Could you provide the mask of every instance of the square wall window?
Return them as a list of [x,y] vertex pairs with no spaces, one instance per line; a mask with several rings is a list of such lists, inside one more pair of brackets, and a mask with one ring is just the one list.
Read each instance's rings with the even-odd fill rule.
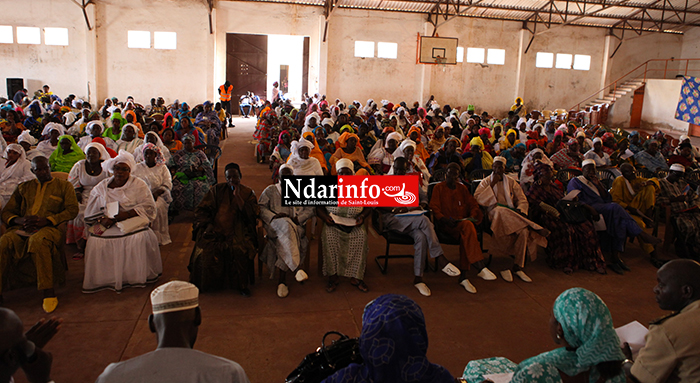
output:
[[573,69],[578,70],[590,70],[591,56],[587,55],[574,55]]
[[504,65],[505,63],[505,50],[501,49],[488,49],[487,54],[487,64]]
[[129,30],[128,33],[128,48],[134,48],[151,49],[151,40],[150,31],[133,31]]
[[22,44],[41,44],[41,36],[40,29],[36,27],[17,27],[17,43]]
[[374,57],[374,42],[362,41],[355,41],[355,49],[354,53],[355,57]]
[[382,42],[377,42],[377,57],[380,58],[396,59],[398,51],[398,43]]
[[154,40],[153,44],[155,49],[169,49],[174,50],[177,46],[177,36],[176,32],[154,32]]
[[551,68],[553,67],[554,59],[554,55],[553,53],[543,52],[537,52],[536,59],[536,67],[539,68]]
[[13,27],[11,26],[0,26],[0,43],[11,44],[14,42],[13,35]]
[[46,45],[52,45],[65,46],[69,45],[68,28],[44,28],[44,40]]
[[465,60],[469,63],[483,63],[485,58],[485,49],[483,48],[473,48],[469,47],[471,48],[467,48],[467,60]]
[[456,56],[456,62],[463,62],[464,60],[464,48],[462,47],[457,47]]
[[556,57],[556,68],[561,69],[571,69],[573,60],[573,56],[570,54],[557,54]]

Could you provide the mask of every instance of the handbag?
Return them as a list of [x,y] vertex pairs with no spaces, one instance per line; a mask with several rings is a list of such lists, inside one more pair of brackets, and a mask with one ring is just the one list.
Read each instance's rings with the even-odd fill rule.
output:
[[557,210],[561,213],[560,220],[565,223],[572,224],[579,224],[583,223],[588,220],[590,215],[588,211],[580,202],[567,200],[559,200],[556,205]]
[[[285,380],[286,383],[319,383],[337,371],[348,366],[350,363],[361,363],[362,359],[359,350],[359,338],[351,338],[339,332],[331,331],[325,334],[322,339],[322,345],[314,352],[307,355],[295,370],[290,373]],[[326,338],[332,334],[340,336],[337,340],[332,341],[330,345],[325,344]]]

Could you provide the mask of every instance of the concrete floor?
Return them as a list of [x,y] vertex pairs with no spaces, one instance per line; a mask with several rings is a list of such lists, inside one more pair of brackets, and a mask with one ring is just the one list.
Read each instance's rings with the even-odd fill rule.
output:
[[[457,280],[440,273],[427,272],[424,279],[433,292],[433,297],[422,297],[412,285],[412,261],[408,259],[391,260],[388,275],[381,275],[373,258],[384,251],[383,238],[370,235],[370,251],[365,279],[371,291],[364,294],[344,281],[332,295],[324,291],[325,280],[316,274],[316,241],[312,242],[310,279],[303,286],[290,281],[290,295],[282,300],[276,296],[276,281],[264,277],[252,287],[253,296],[246,299],[233,290],[200,295],[203,318],[196,349],[237,361],[246,371],[252,383],[282,382],[304,357],[320,345],[321,338],[326,331],[336,330],[356,337],[360,333],[363,308],[373,298],[386,293],[404,294],[415,300],[423,309],[430,339],[429,356],[432,362],[443,364],[454,376],[460,376],[469,360],[502,355],[516,362],[556,347],[548,333],[548,321],[554,299],[567,288],[584,287],[599,294],[610,307],[616,327],[637,320],[644,324],[664,314],[657,306],[652,293],[656,271],[636,243],[630,245],[624,257],[633,271],[623,276],[614,274],[604,275],[582,271],[569,275],[547,268],[543,254],[526,268],[534,283],[495,281],[483,281],[472,274],[470,279],[479,291],[475,295],[467,293],[457,284]],[[53,379],[58,382],[93,382],[108,364],[140,355],[156,348],[155,336],[148,331],[147,318],[151,311],[149,295],[153,287],[128,289],[120,294],[109,291],[87,294],[81,292],[84,265],[82,260],[71,260],[74,249],[69,246],[67,284],[57,289],[59,305],[55,315],[65,320],[62,330],[46,348],[54,354]],[[243,177],[242,182],[255,190],[257,195],[271,182],[267,165],[256,164],[251,143],[255,119],[238,119],[223,146],[223,155],[220,160],[220,180],[226,163],[233,161],[241,166]],[[191,215],[182,213],[170,227],[173,243],[161,248],[165,272],[157,284],[177,279],[188,280],[187,265],[193,244],[191,240]],[[43,316],[40,293],[30,288],[5,293],[5,306],[16,311],[28,327]],[[495,258],[491,267],[494,272],[510,266],[511,259]],[[444,246],[448,258],[458,261],[458,249],[454,246]],[[412,247],[394,246],[391,253],[412,253]],[[23,373],[17,373],[17,381],[24,381]],[[485,248],[489,247],[490,237],[485,236]]]

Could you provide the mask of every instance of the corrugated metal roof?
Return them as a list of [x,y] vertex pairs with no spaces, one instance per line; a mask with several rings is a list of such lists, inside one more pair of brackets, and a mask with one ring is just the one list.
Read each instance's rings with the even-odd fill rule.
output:
[[[429,14],[438,8],[441,15],[472,17],[544,23],[548,26],[562,24],[608,28],[612,27],[641,30],[671,33],[681,33],[691,27],[700,27],[700,2],[693,0],[686,5],[686,0],[637,0],[630,2],[623,0],[574,0],[568,1],[554,0],[370,0],[335,0],[334,6],[345,8],[422,13]],[[250,1],[271,2],[318,6],[326,6],[328,0],[229,0],[233,1]],[[459,5],[459,14],[456,6]]]

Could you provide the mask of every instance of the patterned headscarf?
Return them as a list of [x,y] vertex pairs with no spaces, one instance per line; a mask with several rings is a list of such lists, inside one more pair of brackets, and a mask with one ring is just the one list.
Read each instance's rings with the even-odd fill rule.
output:
[[412,299],[401,295],[388,294],[379,297],[367,305],[364,310],[362,332],[360,336],[360,353],[364,362],[360,364],[353,364],[337,372],[324,381],[328,383],[352,382],[359,383],[385,382],[389,381],[399,383],[405,382],[420,383],[453,383],[454,379],[444,367],[429,362],[426,355],[428,347],[428,338],[423,314],[419,306]]
[[155,152],[156,154],[156,164],[163,164],[164,162],[164,158],[162,152],[159,147],[149,142],[143,146],[142,153],[142,157],[145,161],[146,156],[146,152],[147,150],[151,150]]
[[535,161],[533,173],[534,179],[536,181],[540,179],[546,172],[552,169],[553,168],[549,165],[543,162],[539,161]]

